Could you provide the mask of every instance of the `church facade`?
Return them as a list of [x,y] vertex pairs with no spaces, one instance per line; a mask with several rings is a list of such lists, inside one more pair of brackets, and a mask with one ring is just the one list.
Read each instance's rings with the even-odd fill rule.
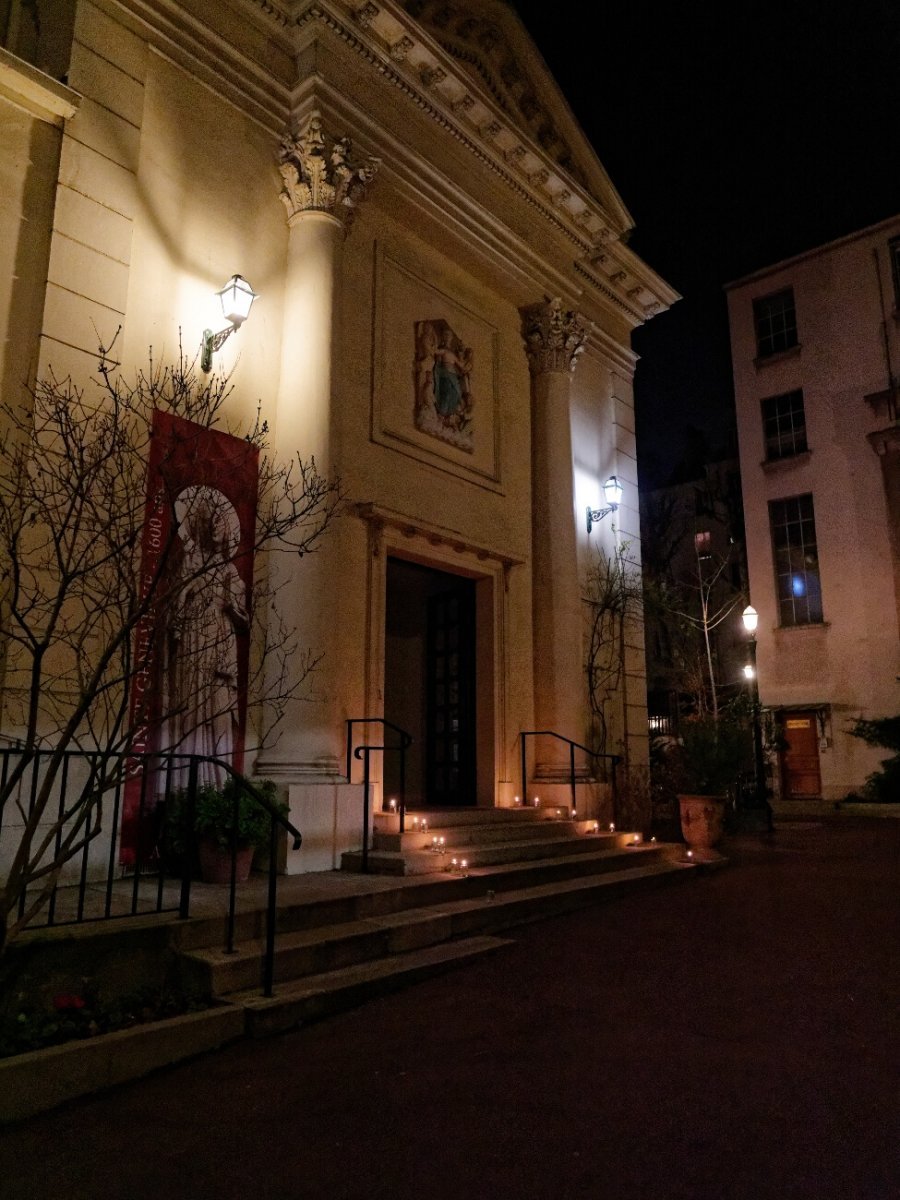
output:
[[[228,419],[235,429],[266,421],[277,456],[314,458],[319,471],[341,480],[343,508],[314,555],[278,560],[273,605],[318,664],[269,743],[247,731],[248,769],[277,783],[305,837],[302,869],[328,869],[360,838],[360,766],[347,758],[347,724],[373,742],[395,727],[411,735],[405,782],[408,806],[504,806],[566,794],[570,744],[557,738],[531,739],[522,794],[521,734],[544,730],[594,748],[586,669],[585,577],[596,556],[623,549],[639,565],[639,533],[630,333],[678,297],[627,245],[632,219],[512,8],[499,0],[447,3],[436,0],[60,0],[35,6],[12,2],[0,60],[0,110],[6,154],[0,182],[2,375],[4,399],[48,372],[82,382],[96,371],[98,344],[112,346],[121,371],[200,350],[217,291],[234,275],[250,282],[257,297],[238,333],[208,350],[211,370],[229,375]],[[621,756],[618,781],[623,820],[645,825],[648,746],[642,634],[633,628],[624,637],[622,670],[607,706],[605,751]],[[586,814],[609,817],[609,780],[580,749],[576,758]],[[373,757],[376,804],[386,806],[397,782],[389,753]],[[623,486],[621,504],[588,527],[611,475]]]

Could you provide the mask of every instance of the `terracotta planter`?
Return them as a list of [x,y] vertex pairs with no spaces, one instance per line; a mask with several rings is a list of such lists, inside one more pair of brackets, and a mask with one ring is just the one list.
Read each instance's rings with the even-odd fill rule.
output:
[[[229,849],[224,849],[214,841],[201,839],[198,844],[198,853],[201,877],[204,882],[223,885],[229,885],[231,881],[231,854]],[[241,883],[248,879],[254,853],[254,847],[247,847],[236,850],[236,882]]]
[[713,849],[722,839],[725,804],[725,796],[718,796],[680,794],[678,798],[682,833],[694,860],[700,862],[714,862],[721,861],[721,856]]

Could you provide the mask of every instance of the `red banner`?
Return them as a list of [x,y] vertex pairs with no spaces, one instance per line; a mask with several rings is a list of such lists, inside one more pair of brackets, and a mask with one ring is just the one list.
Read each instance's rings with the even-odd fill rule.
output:
[[[155,841],[152,816],[161,795],[187,782],[187,759],[174,758],[158,771],[144,772],[137,756],[171,751],[176,755],[202,755],[221,759],[242,771],[245,736],[258,467],[258,449],[241,439],[157,410],[153,420],[141,560],[141,599],[147,608],[136,630],[130,708],[134,763],[126,778],[119,858],[127,866],[146,856]],[[224,773],[212,764],[201,764],[199,782],[221,784]]]

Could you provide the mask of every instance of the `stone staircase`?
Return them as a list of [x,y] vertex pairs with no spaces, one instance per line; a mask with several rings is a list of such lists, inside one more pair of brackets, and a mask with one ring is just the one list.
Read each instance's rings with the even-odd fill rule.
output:
[[[643,841],[638,834],[596,829],[594,822],[575,821],[552,810],[497,810],[408,812],[406,833],[400,835],[397,815],[378,814],[369,869],[399,878],[359,879],[359,888],[350,894],[280,904],[273,998],[261,996],[263,941],[262,912],[238,913],[235,952],[221,950],[221,924],[193,921],[182,933],[179,953],[187,981],[245,1009],[247,1033],[256,1036],[282,1031],[502,948],[508,941],[501,934],[523,923],[687,878],[695,868],[682,859],[679,846]],[[358,865],[359,855],[345,855],[345,869]]]
[[[374,816],[373,846],[366,857],[370,874],[409,875],[429,874],[442,870],[464,870],[510,863],[596,853],[599,849],[631,848],[642,843],[640,834],[614,831],[614,827],[602,827],[595,820],[573,820],[565,808],[534,807],[530,808],[456,808],[406,812],[405,832],[400,833],[398,814],[380,813]],[[342,870],[360,871],[362,867],[362,852],[354,851],[342,855]]]

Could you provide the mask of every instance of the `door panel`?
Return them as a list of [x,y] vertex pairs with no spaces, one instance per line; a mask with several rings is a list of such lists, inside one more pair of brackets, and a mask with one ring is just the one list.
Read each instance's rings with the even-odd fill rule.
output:
[[821,783],[819,759],[817,719],[815,711],[785,713],[782,717],[780,724],[785,747],[781,752],[782,786],[784,799],[821,797]]
[[475,762],[475,592],[473,581],[461,579],[452,588],[429,597],[427,606],[426,729],[427,792],[428,804],[436,806],[474,804],[476,797]]

